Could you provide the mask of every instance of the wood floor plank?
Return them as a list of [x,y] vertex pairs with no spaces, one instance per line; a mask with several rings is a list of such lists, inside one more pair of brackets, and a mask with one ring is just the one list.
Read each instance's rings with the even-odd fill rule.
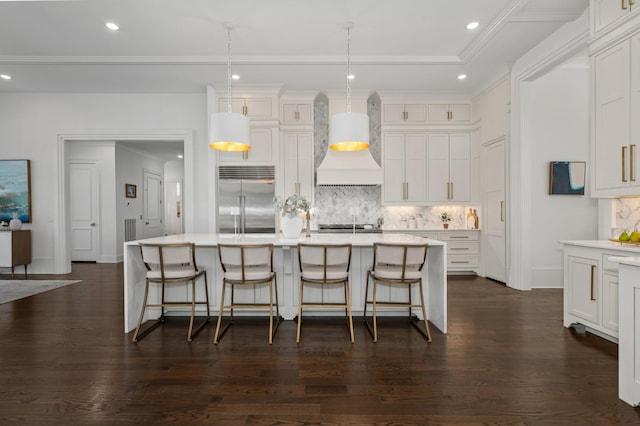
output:
[[307,318],[303,323],[301,344],[295,344],[296,322],[284,321],[270,347],[267,342],[267,323],[261,318],[240,318],[217,345],[212,344],[216,322],[212,322],[190,343],[185,340],[187,321],[183,318],[169,318],[166,323],[135,344],[123,332],[123,265],[101,264],[74,264],[72,274],[37,278],[78,279],[82,282],[0,306],[0,424],[54,425],[185,424],[258,425],[593,425],[640,424],[640,412],[617,399],[617,345],[590,334],[581,335],[562,327],[562,290],[540,289],[521,293],[492,281],[475,277],[451,277],[449,281],[449,335],[432,329],[433,342],[429,344],[404,319],[384,318],[379,321],[379,342],[374,344],[360,318],[354,318],[356,343],[350,343],[343,318]]

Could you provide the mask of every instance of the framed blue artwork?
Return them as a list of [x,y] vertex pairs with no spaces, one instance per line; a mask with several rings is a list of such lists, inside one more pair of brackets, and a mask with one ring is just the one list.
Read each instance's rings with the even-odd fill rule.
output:
[[18,218],[24,223],[31,223],[31,197],[30,174],[30,160],[0,160],[0,221],[10,222],[13,218],[14,213],[18,213]]
[[584,195],[586,174],[586,162],[576,161],[550,161],[550,168],[549,193],[551,195],[561,194],[566,195]]

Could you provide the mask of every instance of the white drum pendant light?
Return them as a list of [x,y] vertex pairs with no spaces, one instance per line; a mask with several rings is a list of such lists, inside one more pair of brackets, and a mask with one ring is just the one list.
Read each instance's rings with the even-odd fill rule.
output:
[[250,148],[250,123],[248,117],[241,114],[232,112],[232,92],[231,88],[232,84],[231,59],[231,32],[232,26],[227,25],[228,44],[227,79],[227,112],[212,113],[210,123],[210,133],[211,137],[209,146],[214,149],[224,151],[248,151]]
[[353,76],[350,69],[350,30],[354,24],[350,22],[345,25],[347,32],[347,75],[346,94],[347,112],[333,115],[330,119],[330,127],[329,148],[338,151],[357,151],[369,148],[369,118],[365,113],[351,112],[351,80]]

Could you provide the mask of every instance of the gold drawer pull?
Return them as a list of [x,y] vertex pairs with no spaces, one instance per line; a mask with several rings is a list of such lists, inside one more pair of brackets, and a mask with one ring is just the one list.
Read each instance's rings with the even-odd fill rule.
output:
[[622,148],[621,158],[622,156],[622,176],[621,178],[622,182],[627,182],[626,175],[626,152],[627,148],[628,147],[624,146]]
[[591,280],[590,293],[590,297],[591,301],[595,301],[596,300],[595,295],[595,287],[594,283],[595,279],[595,270],[596,266],[595,265],[591,265]]

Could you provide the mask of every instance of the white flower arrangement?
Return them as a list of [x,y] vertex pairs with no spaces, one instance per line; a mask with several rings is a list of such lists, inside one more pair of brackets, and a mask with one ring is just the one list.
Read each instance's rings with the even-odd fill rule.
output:
[[285,199],[279,197],[275,197],[274,200],[276,207],[283,213],[287,214],[299,212],[309,212],[310,208],[310,203],[305,197],[295,193],[290,195]]
[[442,223],[447,223],[452,220],[452,218],[450,214],[446,211],[443,211],[440,216],[440,219]]

